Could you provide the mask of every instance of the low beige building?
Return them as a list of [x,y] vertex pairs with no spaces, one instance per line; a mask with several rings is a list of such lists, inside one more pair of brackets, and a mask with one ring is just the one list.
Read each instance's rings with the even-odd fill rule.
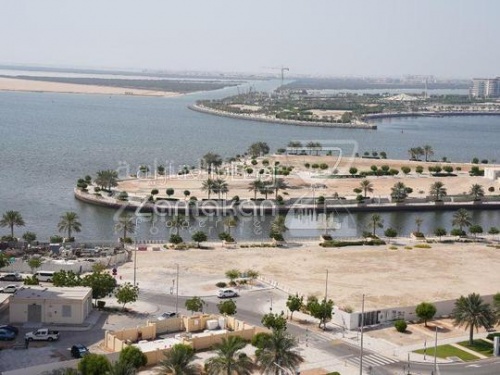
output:
[[85,320],[92,310],[92,289],[87,287],[52,287],[30,286],[21,288],[11,297],[9,305],[9,317],[11,323],[23,323],[27,322],[38,323],[67,324],[82,324]]

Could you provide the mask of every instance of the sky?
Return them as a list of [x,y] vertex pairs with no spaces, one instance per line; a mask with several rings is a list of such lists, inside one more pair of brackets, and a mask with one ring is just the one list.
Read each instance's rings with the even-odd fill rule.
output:
[[291,74],[339,76],[396,76],[415,74],[462,78],[500,76],[500,51],[498,47],[500,4],[497,0],[234,0],[2,0],[0,11],[0,64],[11,63],[71,67],[135,69],[157,69],[171,71],[203,71],[273,73],[281,66],[289,67]]

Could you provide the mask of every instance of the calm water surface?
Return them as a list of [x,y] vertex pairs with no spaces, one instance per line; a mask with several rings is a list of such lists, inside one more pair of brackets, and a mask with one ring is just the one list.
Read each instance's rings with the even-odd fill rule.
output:
[[[186,107],[197,99],[222,97],[236,92],[235,87],[208,93],[196,94],[173,98],[154,98],[123,96],[0,92],[0,153],[1,169],[0,192],[0,213],[11,209],[21,211],[27,227],[15,229],[18,236],[28,230],[36,232],[41,241],[56,233],[56,226],[62,212],[73,210],[79,213],[84,228],[78,237],[84,240],[96,239],[105,240],[117,238],[113,231],[112,210],[85,205],[75,200],[72,193],[77,179],[87,174],[93,175],[100,169],[116,168],[123,162],[135,167],[141,164],[196,164],[199,157],[209,151],[214,151],[225,157],[241,153],[254,141],[266,141],[274,150],[285,145],[290,140],[346,140],[357,143],[360,152],[385,150],[390,158],[406,158],[408,148],[426,144],[433,145],[438,159],[444,156],[457,161],[467,161],[476,156],[482,159],[500,160],[500,152],[497,144],[500,137],[500,117],[417,118],[381,120],[377,131],[361,130],[310,128],[246,121],[210,116],[191,111]],[[315,236],[322,232],[322,222],[305,218],[290,218],[290,234],[299,237]],[[336,217],[338,233],[347,236],[356,235],[365,229],[366,215],[359,214],[353,217],[344,216]],[[236,236],[258,239],[268,235],[270,217],[261,222],[245,221],[236,229]],[[384,214],[386,226],[392,223],[404,233],[413,230],[415,214]],[[168,230],[158,219],[154,224],[150,222],[141,224],[138,237],[164,239]],[[431,230],[439,225],[450,227],[451,213],[424,213],[423,230]],[[496,212],[473,213],[477,221],[485,226],[499,225],[500,215]],[[191,228],[203,226],[215,236],[222,224],[215,220],[193,220]],[[256,83],[259,89],[273,88],[277,82]],[[7,234],[8,230],[2,227],[0,234]]]

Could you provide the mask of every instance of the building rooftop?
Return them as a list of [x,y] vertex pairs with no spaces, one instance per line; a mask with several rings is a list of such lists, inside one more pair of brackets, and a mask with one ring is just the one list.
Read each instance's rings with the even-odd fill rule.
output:
[[19,289],[13,296],[13,300],[26,299],[32,299],[34,300],[42,298],[43,299],[71,299],[80,300],[86,296],[91,292],[91,288],[87,287],[52,287],[30,286],[24,286]]

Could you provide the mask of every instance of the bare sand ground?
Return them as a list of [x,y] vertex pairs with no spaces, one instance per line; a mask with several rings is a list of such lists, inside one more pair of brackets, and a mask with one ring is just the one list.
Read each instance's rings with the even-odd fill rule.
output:
[[[288,176],[284,178],[290,188],[279,192],[286,198],[319,196],[332,197],[335,193],[348,198],[355,198],[357,194],[352,190],[359,187],[361,179],[354,179],[350,178],[340,179],[327,178],[335,168],[342,174],[349,174],[350,167],[355,167],[360,171],[370,170],[371,165],[388,165],[392,168],[400,170],[403,165],[411,168],[411,173],[405,176],[402,172],[396,176],[371,176],[366,178],[372,183],[373,192],[368,192],[368,196],[385,198],[390,197],[391,189],[395,183],[401,182],[414,190],[408,197],[425,198],[429,193],[431,185],[437,181],[443,182],[449,195],[467,194],[472,184],[479,184],[483,186],[486,194],[498,194],[499,183],[482,177],[471,177],[468,173],[472,165],[468,163],[451,163],[417,162],[413,161],[352,158],[354,159],[343,158],[337,166],[334,157],[318,156],[274,156],[267,158],[272,166],[275,161],[279,161],[280,165],[293,166],[293,172]],[[119,189],[143,196],[148,195],[153,188],[157,188],[160,192],[159,196],[166,196],[165,188],[174,188],[174,198],[184,199],[183,190],[189,190],[192,196],[199,198],[207,198],[207,193],[201,190],[202,182],[208,178],[206,172],[195,171],[192,175],[167,177],[161,176],[149,179],[137,179],[122,181],[119,185]],[[224,177],[229,185],[228,198],[237,195],[241,198],[254,198],[254,192],[248,190],[251,182],[258,178],[256,174],[263,166],[261,157],[257,166],[252,166],[249,159],[245,163],[254,170],[254,174],[250,175],[243,173],[236,177]],[[428,173],[427,167],[438,165],[450,165],[455,168],[461,168],[456,177],[433,177]],[[326,163],[329,167],[326,171],[313,170],[304,166],[305,163]],[[415,170],[416,166],[424,166],[424,174],[417,174]],[[488,187],[493,187],[495,192],[488,192]],[[321,185],[321,188],[316,187],[313,192],[312,185]],[[264,198],[261,194],[257,192],[257,198]],[[481,168],[488,167],[481,164]],[[269,175],[268,180],[273,178]]]
[[147,90],[115,87],[64,83],[29,80],[9,78],[0,77],[0,91],[17,91],[40,92],[70,93],[91,94],[122,95],[156,96],[165,97],[169,97],[181,95],[180,93]]
[[[390,250],[388,246],[372,247],[354,247],[335,249],[324,249],[315,242],[295,244],[287,248],[264,248],[224,249],[217,243],[212,250],[200,250],[192,249],[185,251],[170,250],[137,252],[137,279],[142,287],[163,290],[170,288],[175,272],[175,264],[179,264],[181,278],[180,293],[184,295],[204,295],[215,294],[217,281],[227,281],[224,275],[227,270],[235,268],[241,271],[252,269],[258,271],[264,278],[274,280],[284,287],[291,293],[297,292],[304,295],[320,295],[324,294],[326,269],[329,273],[328,291],[337,305],[361,310],[362,293],[366,295],[366,309],[386,307],[411,306],[424,301],[436,301],[453,299],[474,292],[486,295],[500,292],[500,250],[482,243],[432,244],[432,248],[407,250],[400,246],[395,250]],[[129,280],[133,273],[133,263],[129,262],[120,267],[120,275]],[[399,243],[414,244],[408,239],[399,239]]]

